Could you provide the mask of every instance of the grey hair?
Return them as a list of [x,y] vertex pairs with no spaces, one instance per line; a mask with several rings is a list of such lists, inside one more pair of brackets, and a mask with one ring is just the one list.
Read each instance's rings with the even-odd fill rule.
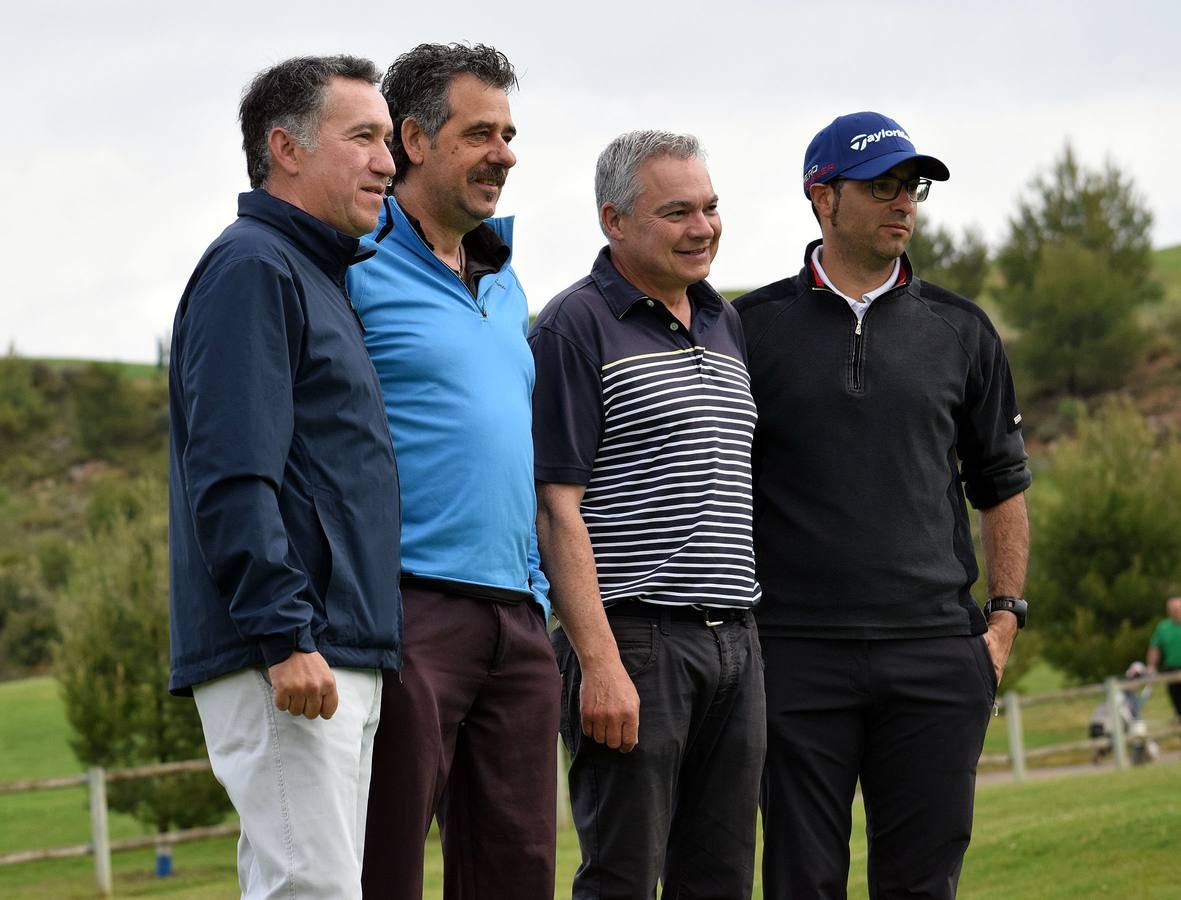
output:
[[[598,157],[595,176],[595,193],[597,209],[601,210],[608,202],[621,214],[630,215],[640,192],[638,172],[641,165],[651,159],[669,156],[679,159],[704,159],[704,152],[696,136],[657,130],[637,130],[620,135],[607,146]],[[600,228],[606,233],[600,217]]]
[[248,175],[252,189],[262,187],[270,176],[271,159],[268,141],[273,128],[283,128],[305,151],[314,152],[331,80],[336,77],[377,84],[380,72],[370,60],[346,55],[327,57],[299,57],[286,60],[258,74],[244,90],[239,110]]

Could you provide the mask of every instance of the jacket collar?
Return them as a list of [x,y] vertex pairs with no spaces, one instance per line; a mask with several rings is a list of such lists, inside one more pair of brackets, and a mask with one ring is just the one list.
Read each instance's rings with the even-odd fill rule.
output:
[[335,280],[340,280],[349,266],[372,256],[374,251],[361,248],[359,239],[344,234],[299,208],[268,193],[265,189],[260,188],[239,195],[238,216],[257,219],[283,234],[328,275]]
[[[478,259],[491,271],[501,271],[511,259],[511,216],[486,220],[462,238],[464,246],[470,255],[474,249]],[[433,247],[427,239],[419,221],[403,208],[394,196],[387,194],[383,200],[383,212],[380,217],[377,230],[363,241],[367,245],[375,245],[386,239],[400,224],[403,228],[412,230],[421,238],[423,247],[433,256]],[[499,224],[499,229],[493,228],[491,223]]]
[[[829,289],[819,278],[812,264],[812,258],[815,248],[822,244],[822,239],[818,239],[809,243],[805,249],[802,275],[806,278],[810,287],[825,290]],[[908,256],[904,252],[901,258],[901,268],[897,282],[886,293],[890,293],[897,289],[911,284],[914,280],[913,269]]]
[[[611,260],[610,248],[605,246],[600,251],[592,267],[591,277],[616,319],[621,319],[649,297],[620,275]],[[696,315],[701,314],[703,325],[708,325],[717,318],[721,311],[724,300],[705,280],[690,285],[687,292]]]

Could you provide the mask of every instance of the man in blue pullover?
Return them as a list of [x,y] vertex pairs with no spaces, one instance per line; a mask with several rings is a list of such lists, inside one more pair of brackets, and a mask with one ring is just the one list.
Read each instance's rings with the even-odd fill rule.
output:
[[358,238],[373,228],[394,165],[387,146],[393,127],[371,61],[343,56],[289,59],[258,75],[242,99],[240,115],[252,191],[239,196],[238,218],[206,251],[185,289],[174,322],[170,366],[171,691],[195,697],[213,770],[233,801],[241,819],[238,865],[242,897],[358,898],[371,760],[382,687],[381,670],[398,667],[398,482],[376,374],[366,354],[360,326],[344,292],[345,271],[360,258]]
[[402,671],[387,677],[374,758],[363,881],[366,897],[421,900],[424,845],[433,815],[439,819],[443,845],[445,897],[553,898],[559,679],[546,631],[548,587],[537,566],[531,430],[532,356],[526,343],[527,301],[510,265],[512,220],[491,218],[515,156],[508,146],[515,133],[506,93],[517,83],[510,61],[492,47],[423,44],[393,61],[381,85],[394,122],[395,184],[369,245],[377,255],[349,273],[350,294],[366,328],[366,343],[380,379],[403,486],[402,585],[405,614]]

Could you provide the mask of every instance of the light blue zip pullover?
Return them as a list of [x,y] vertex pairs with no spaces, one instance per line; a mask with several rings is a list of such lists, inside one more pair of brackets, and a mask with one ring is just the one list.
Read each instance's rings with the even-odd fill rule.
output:
[[[531,400],[534,381],[534,360],[525,339],[528,323],[527,299],[509,262],[479,280],[477,297],[432,252],[393,198],[388,198],[375,231],[361,243],[377,254],[348,271],[348,290],[365,328],[365,342],[380,380],[402,487],[402,571],[406,574],[532,594],[549,617],[548,584],[540,569],[536,543]],[[511,248],[512,217],[488,219],[486,224]],[[394,225],[378,242],[389,221]]]

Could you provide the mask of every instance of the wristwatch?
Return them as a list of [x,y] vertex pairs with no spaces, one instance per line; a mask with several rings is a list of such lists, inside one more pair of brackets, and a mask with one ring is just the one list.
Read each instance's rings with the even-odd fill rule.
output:
[[1019,630],[1025,626],[1028,612],[1028,604],[1024,598],[1011,596],[996,596],[988,599],[985,604],[983,610],[986,617],[997,611],[1007,611],[1013,613],[1016,618]]

